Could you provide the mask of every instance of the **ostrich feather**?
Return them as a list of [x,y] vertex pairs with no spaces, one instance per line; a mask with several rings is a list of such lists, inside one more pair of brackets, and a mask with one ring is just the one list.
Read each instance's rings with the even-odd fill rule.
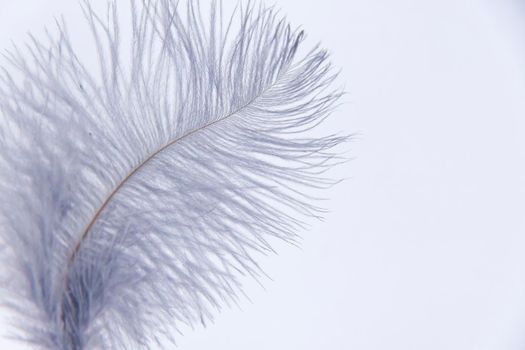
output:
[[224,17],[220,3],[201,8],[199,1],[180,5],[170,0],[149,1],[130,2],[131,39],[126,47],[116,2],[109,2],[107,14],[98,14],[86,0],[82,5],[98,58],[96,66],[90,66],[78,53],[64,21],[57,21],[58,33],[43,41],[31,36],[25,48],[6,50],[0,85],[1,124],[0,129],[0,170],[2,263],[8,274],[2,285],[10,292],[4,302],[15,312],[16,336],[40,349],[80,350],[85,349],[144,349],[167,340],[175,342],[183,327],[212,320],[216,310],[238,301],[241,275],[261,276],[256,256],[272,251],[271,242],[274,238],[296,243],[306,218],[322,216],[316,193],[337,183],[324,173],[341,160],[336,147],[348,138],[343,135],[309,136],[310,132],[330,114],[342,92],[332,86],[335,76],[326,52],[318,47],[299,55],[303,32],[290,26],[275,9],[252,3],[239,6],[231,16]]

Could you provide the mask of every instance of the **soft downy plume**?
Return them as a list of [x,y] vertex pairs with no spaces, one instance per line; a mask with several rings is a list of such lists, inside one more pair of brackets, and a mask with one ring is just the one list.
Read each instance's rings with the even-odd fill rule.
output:
[[220,4],[205,5],[192,1],[180,6],[173,0],[131,2],[131,40],[124,46],[116,2],[109,3],[107,13],[97,14],[86,0],[82,5],[100,61],[94,70],[78,54],[63,22],[58,23],[58,34],[42,42],[31,36],[28,48],[8,50],[0,82],[1,123],[0,128],[0,223],[2,268],[8,272],[3,281],[5,302],[14,312],[13,324],[18,338],[40,349],[67,350],[96,349],[148,349],[167,340],[175,342],[182,327],[207,322],[220,307],[235,303],[240,292],[239,278],[244,275],[260,276],[257,254],[270,252],[273,237],[294,243],[305,218],[322,216],[315,193],[337,183],[324,173],[342,160],[336,147],[348,138],[339,135],[311,138],[307,134],[330,114],[342,92],[332,86],[335,76],[325,51],[316,47],[302,55],[297,54],[304,32],[292,28],[275,10],[251,3],[240,5],[232,15],[224,16]]

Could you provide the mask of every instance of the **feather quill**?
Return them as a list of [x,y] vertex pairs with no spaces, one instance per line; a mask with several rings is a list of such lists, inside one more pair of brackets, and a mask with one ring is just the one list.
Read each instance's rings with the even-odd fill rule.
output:
[[4,54],[7,61],[0,80],[0,106],[3,117],[0,129],[0,170],[2,262],[9,274],[2,285],[11,293],[5,302],[17,315],[15,322],[18,337],[40,349],[80,350],[87,349],[146,349],[165,340],[175,341],[182,326],[211,321],[214,311],[237,301],[240,290],[240,276],[248,274],[257,278],[261,273],[255,255],[272,251],[270,244],[273,237],[295,243],[305,217],[321,217],[322,210],[306,188],[324,189],[336,183],[323,173],[342,160],[335,148],[348,138],[336,134],[314,139],[307,134],[330,114],[342,92],[332,87],[335,76],[325,51],[316,47],[301,57],[297,56],[304,32],[293,28],[273,9],[251,3],[239,6],[231,16],[223,20],[221,4],[212,3],[206,10],[193,0],[182,6],[171,0],[131,2],[131,43],[124,48],[116,2],[109,2],[107,15],[99,16],[85,0],[82,6],[97,49],[98,72],[84,62],[75,50],[64,21],[58,22],[58,36],[49,35],[46,43],[32,37],[26,50],[11,49]]

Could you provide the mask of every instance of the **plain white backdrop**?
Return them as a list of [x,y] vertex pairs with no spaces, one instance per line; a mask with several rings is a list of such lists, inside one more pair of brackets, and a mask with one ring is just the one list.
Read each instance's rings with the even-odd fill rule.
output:
[[[301,25],[309,35],[307,46],[319,41],[332,53],[334,64],[342,69],[340,81],[349,93],[333,120],[339,129],[359,134],[352,145],[352,161],[338,172],[350,179],[331,192],[330,213],[323,221],[304,234],[302,250],[278,244],[279,256],[270,256],[261,263],[273,280],[264,281],[265,290],[247,278],[245,291],[252,301],[244,299],[239,308],[225,309],[209,327],[187,330],[179,340],[179,350],[227,349],[286,350],[332,349],[337,350],[525,350],[525,3],[511,0],[327,0],[321,1],[283,0],[275,3],[294,25]],[[81,13],[75,0],[0,0],[0,47],[9,47],[11,39],[19,44],[27,31],[38,32],[53,23],[53,16],[63,14],[73,29]],[[0,349],[26,349],[19,344],[0,338]]]

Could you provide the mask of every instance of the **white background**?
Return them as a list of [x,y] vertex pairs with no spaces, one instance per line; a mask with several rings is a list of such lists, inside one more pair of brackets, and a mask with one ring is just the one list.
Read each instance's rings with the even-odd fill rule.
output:
[[[342,68],[341,79],[350,95],[333,119],[340,129],[359,134],[351,148],[352,161],[339,172],[350,179],[330,193],[332,213],[306,233],[302,250],[278,245],[279,256],[271,256],[261,263],[274,281],[264,281],[265,290],[249,279],[245,289],[252,301],[243,300],[240,308],[227,309],[217,315],[214,324],[188,332],[179,341],[180,350],[260,349],[407,350],[477,349],[516,350],[525,348],[525,3],[511,0],[488,1],[446,0],[328,0],[318,1],[282,0],[276,4],[294,25],[301,25],[309,35],[307,45],[320,41],[332,54],[335,65]],[[45,25],[52,25],[54,15],[64,14],[72,27],[80,13],[75,0],[0,0],[0,47],[7,47],[11,39],[19,43],[27,30],[38,31]],[[19,344],[0,340],[0,349],[24,349]]]

